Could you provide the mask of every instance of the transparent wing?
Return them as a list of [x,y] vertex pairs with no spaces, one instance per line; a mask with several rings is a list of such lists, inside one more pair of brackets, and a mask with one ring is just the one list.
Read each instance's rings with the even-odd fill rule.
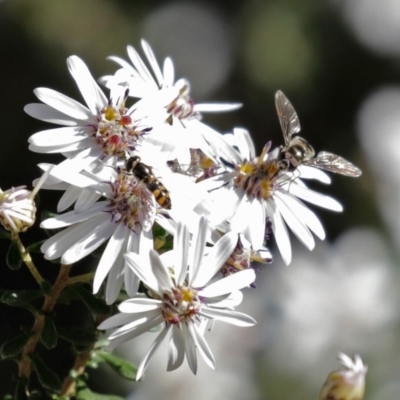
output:
[[202,167],[195,165],[187,164],[185,165],[181,164],[176,160],[171,160],[166,162],[168,166],[173,172],[178,173],[195,178],[197,178],[201,177],[204,173],[204,171]]
[[340,174],[351,177],[358,177],[363,173],[360,169],[350,162],[343,158],[335,154],[323,151],[318,153],[317,157],[311,159],[303,162],[303,164],[323,169],[332,172]]
[[288,99],[282,91],[277,91],[275,95],[275,102],[278,116],[282,130],[285,142],[285,146],[289,146],[292,135],[300,131],[300,124],[298,116],[294,108]]

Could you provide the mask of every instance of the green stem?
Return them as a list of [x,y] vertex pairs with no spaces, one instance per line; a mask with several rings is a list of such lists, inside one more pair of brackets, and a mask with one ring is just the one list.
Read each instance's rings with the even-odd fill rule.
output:
[[22,258],[24,263],[28,268],[32,275],[39,285],[44,281],[44,279],[36,268],[30,255],[25,248],[18,234],[13,232],[12,235],[12,240],[16,242]]
[[80,275],[69,278],[68,281],[67,285],[70,285],[81,282],[90,282],[94,277],[94,273],[88,273],[86,274]]

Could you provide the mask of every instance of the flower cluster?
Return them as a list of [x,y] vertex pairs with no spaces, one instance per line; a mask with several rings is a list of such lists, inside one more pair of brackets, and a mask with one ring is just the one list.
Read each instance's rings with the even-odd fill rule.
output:
[[[326,152],[315,153],[311,145],[298,135],[300,126],[297,114],[284,94],[278,90],[275,100],[283,135],[283,144],[275,149],[269,141],[258,157],[248,130],[233,128],[233,133],[223,135],[206,124],[203,115],[207,112],[232,111],[241,106],[237,103],[213,104],[195,104],[187,79],[175,80],[173,63],[168,57],[160,67],[149,45],[142,40],[144,60],[134,48],[128,47],[129,62],[117,57],[110,58],[120,66],[114,75],[101,77],[99,81],[110,92],[107,97],[80,58],[72,56],[67,59],[68,68],[82,95],[85,105],[51,89],[39,88],[34,91],[41,103],[27,105],[24,110],[35,118],[61,126],[36,133],[29,138],[30,150],[41,153],[61,153],[66,159],[56,166],[41,163],[40,168],[50,173],[43,188],[64,191],[57,208],[60,214],[42,222],[41,227],[60,230],[40,247],[47,260],[61,259],[62,264],[73,264],[105,245],[95,272],[93,284],[93,293],[103,293],[107,304],[114,304],[123,289],[129,298],[119,303],[119,313],[100,323],[99,330],[114,329],[108,336],[110,349],[161,325],[161,330],[139,367],[137,379],[141,377],[160,344],[168,337],[168,370],[179,368],[185,358],[194,374],[197,369],[197,350],[211,368],[215,368],[215,359],[203,335],[218,320],[239,326],[249,326],[255,323],[252,318],[235,310],[242,300],[244,288],[255,285],[257,263],[269,263],[273,259],[268,247],[272,235],[286,265],[291,262],[292,255],[288,229],[311,251],[315,244],[314,235],[323,240],[325,235],[321,222],[303,201],[335,211],[341,211],[342,207],[336,200],[308,188],[305,182],[311,178],[327,184],[331,180],[323,170],[355,177],[362,173],[357,167],[337,155]],[[157,228],[174,238],[172,250],[155,245]]]

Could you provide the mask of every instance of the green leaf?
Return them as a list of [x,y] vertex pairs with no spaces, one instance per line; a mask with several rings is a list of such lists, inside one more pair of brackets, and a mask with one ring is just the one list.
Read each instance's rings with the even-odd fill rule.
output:
[[57,328],[58,336],[67,341],[79,346],[89,346],[93,344],[96,340],[96,333],[89,330],[85,330],[77,328]]
[[41,254],[42,253],[40,249],[40,248],[45,241],[46,240],[44,240],[31,244],[26,248],[27,252],[32,253],[37,253]]
[[32,359],[33,365],[40,383],[44,388],[58,393],[62,390],[62,383],[56,374],[41,360],[37,354],[33,354]]
[[1,302],[11,306],[18,306],[22,307],[31,301],[43,296],[42,291],[38,290],[22,290],[20,291],[4,291],[1,295]]
[[80,284],[76,284],[71,287],[88,308],[91,311],[96,314],[110,314],[111,310],[111,306],[109,306],[101,299],[95,296],[83,286]]
[[0,228],[0,239],[11,239],[11,234],[10,232],[6,230],[1,227]]
[[129,380],[135,380],[137,372],[137,367],[131,363],[110,353],[103,351],[97,353],[104,361],[122,377]]
[[21,254],[19,250],[17,241],[16,240],[12,240],[9,247],[6,258],[6,260],[8,267],[12,270],[17,270],[22,266],[23,262],[23,260]]
[[25,345],[29,339],[31,335],[30,331],[29,333],[24,332],[13,338],[3,343],[3,344],[0,349],[0,355],[2,359],[14,357],[18,355],[22,350]]
[[104,395],[93,392],[88,388],[84,388],[77,393],[77,400],[123,400],[123,398],[118,396],[112,395]]
[[47,314],[49,315],[45,315],[44,325],[41,333],[40,340],[43,345],[48,349],[53,349],[57,344],[58,338],[56,329],[54,324],[53,315],[51,314]]

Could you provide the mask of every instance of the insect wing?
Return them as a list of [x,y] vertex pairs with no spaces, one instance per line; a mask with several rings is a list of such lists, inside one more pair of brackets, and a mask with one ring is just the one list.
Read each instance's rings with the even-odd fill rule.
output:
[[344,175],[350,177],[359,177],[362,173],[362,171],[352,163],[341,157],[332,153],[323,151],[318,153],[317,157],[310,160],[304,161],[303,164],[323,169],[332,172]]
[[173,172],[177,173],[191,177],[196,178],[196,179],[200,177],[204,174],[204,171],[202,167],[196,165],[188,164],[180,164],[177,160],[173,160],[171,161],[167,161],[168,166]]
[[300,124],[298,116],[294,108],[288,99],[282,91],[277,91],[275,95],[275,102],[278,116],[283,134],[286,148],[289,146],[292,135],[300,131]]
[[153,194],[146,186],[143,182],[138,182],[138,189],[140,192],[141,203],[140,203],[138,211],[138,218],[143,230],[146,231],[150,230],[154,222],[156,214],[156,200]]

